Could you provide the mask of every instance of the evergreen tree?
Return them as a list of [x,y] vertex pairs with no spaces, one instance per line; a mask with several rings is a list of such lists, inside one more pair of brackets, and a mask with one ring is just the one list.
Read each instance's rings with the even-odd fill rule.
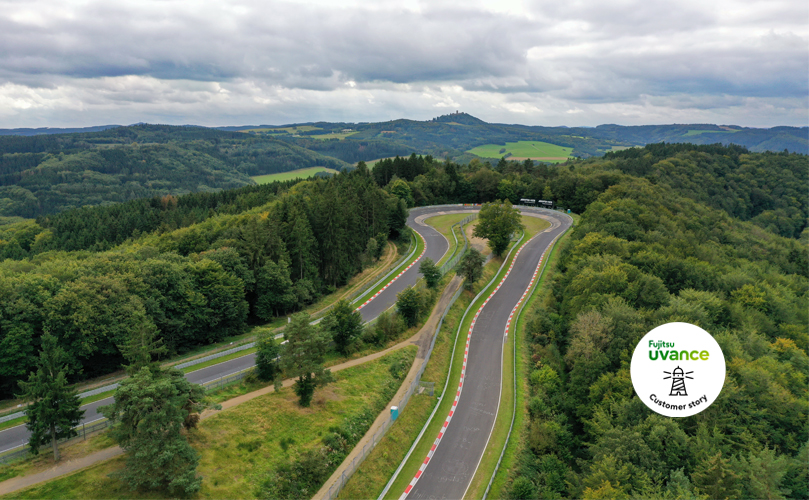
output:
[[256,346],[257,350],[255,359],[258,376],[261,380],[268,381],[280,381],[280,366],[278,358],[281,349],[271,333],[265,333],[260,336],[256,342]]
[[154,489],[165,488],[172,494],[192,494],[200,489],[202,478],[195,475],[199,457],[181,433],[181,427],[190,427],[196,425],[196,420],[189,411],[200,412],[205,406],[203,402],[204,391],[200,386],[190,383],[179,370],[163,371],[155,367],[144,366],[139,371],[123,381],[116,391],[114,404],[98,408],[106,417],[119,423],[109,430],[111,437],[127,452],[126,468],[118,474],[133,490],[140,488]]
[[708,495],[709,498],[718,499],[737,498],[741,493],[741,489],[739,483],[740,476],[732,469],[727,459],[722,458],[722,452],[720,451],[713,456],[699,463],[693,473],[692,478],[694,485],[698,488],[699,492]]
[[281,352],[281,365],[286,375],[298,379],[294,384],[293,389],[299,398],[299,405],[303,407],[309,407],[316,388],[327,384],[333,380],[330,370],[326,370],[323,365],[325,355],[328,351],[331,340],[329,332],[309,324],[308,314],[300,313],[293,316],[290,323],[285,330],[284,335],[287,342],[283,346]]
[[317,252],[317,243],[308,220],[302,209],[293,204],[290,213],[290,220],[286,237],[287,247],[291,262],[291,276],[296,280],[307,278],[313,280],[317,278],[317,264],[316,260]]
[[205,391],[200,385],[190,383],[183,373],[176,369],[163,370],[158,364],[151,362],[151,358],[165,350],[150,330],[142,330],[139,335],[135,335],[123,350],[129,363],[128,368],[130,376],[121,382],[115,393],[114,404],[100,407],[99,411],[107,418],[118,423],[109,430],[111,436],[127,453],[126,469],[118,474],[133,490],[143,487],[149,489],[167,488],[171,494],[192,494],[199,490],[202,478],[196,476],[199,455],[194,451],[180,431],[182,427],[188,430],[196,427],[201,411],[209,407],[222,408],[206,402]]
[[55,337],[47,332],[42,335],[42,350],[38,359],[36,370],[29,375],[28,381],[20,381],[19,384],[23,392],[20,397],[30,404],[25,411],[28,421],[25,425],[30,432],[29,444],[33,453],[38,455],[39,447],[50,442],[52,446],[55,461],[60,461],[60,455],[57,440],[78,435],[74,428],[83,418],[84,410],[80,410],[80,400],[74,389],[68,385],[67,378],[69,371],[66,352],[57,345]]
[[341,354],[346,355],[352,342],[362,334],[362,317],[345,299],[341,300],[333,307],[324,320],[323,328],[330,332],[335,343],[337,349]]

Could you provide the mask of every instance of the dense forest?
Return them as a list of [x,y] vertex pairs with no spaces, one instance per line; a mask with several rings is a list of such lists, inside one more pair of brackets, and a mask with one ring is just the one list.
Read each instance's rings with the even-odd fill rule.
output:
[[[806,238],[800,243],[774,234],[643,179],[627,179],[607,189],[585,211],[560,262],[560,273],[543,305],[531,313],[528,330],[532,344],[529,412],[530,420],[510,494],[518,498],[807,498],[809,457],[807,446],[807,285]],[[682,419],[664,418],[650,411],[633,393],[628,362],[639,339],[657,325],[675,321],[690,322],[710,331],[722,347],[727,363],[727,377],[719,400],[700,414]]]
[[[74,360],[81,377],[92,377],[118,369],[123,359],[119,349],[134,331],[151,330],[175,353],[243,332],[249,321],[262,322],[295,311],[346,282],[376,255],[389,236],[396,237],[404,229],[407,215],[405,203],[376,186],[368,170],[361,168],[331,178],[247,188],[222,193],[189,195],[176,198],[155,198],[112,207],[83,208],[42,219],[40,224],[30,221],[0,227],[0,247],[13,238],[16,255],[8,255],[0,265],[0,393],[7,398],[16,388],[16,382],[32,369],[43,331],[50,331]],[[122,244],[111,248],[111,243],[123,240]]]
[[92,132],[58,135],[40,135],[27,137],[0,136],[0,216],[17,216],[31,218],[76,207],[128,201],[151,196],[178,195],[195,192],[210,192],[253,184],[250,176],[274,173],[315,166],[322,166],[339,170],[351,166],[346,162],[275,139],[200,127],[179,127],[152,125],[137,125]]

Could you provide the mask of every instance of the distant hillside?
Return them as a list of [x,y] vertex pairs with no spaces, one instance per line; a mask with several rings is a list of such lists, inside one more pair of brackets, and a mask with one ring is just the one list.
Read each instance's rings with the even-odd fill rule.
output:
[[744,146],[755,153],[768,151],[779,152],[786,150],[803,154],[809,154],[809,127],[774,127],[769,129],[747,128],[733,126],[723,127],[715,125],[685,125],[635,126],[629,127],[614,125],[602,125],[588,131],[591,136],[599,139],[622,140],[637,145],[643,145],[662,142],[702,144],[734,144]]
[[96,126],[80,128],[51,128],[47,127],[39,128],[26,128],[4,129],[0,129],[0,135],[14,135],[23,136],[46,135],[72,133],[104,131],[113,128],[121,127],[119,125],[105,125],[101,126]]
[[24,136],[0,136],[0,216],[34,217],[75,207],[125,201],[149,196],[214,191],[253,184],[250,176],[283,172],[308,167],[321,166],[338,170],[351,166],[346,162],[275,139],[200,127],[183,127],[142,124],[128,127],[118,127],[102,131],[67,134]]
[[[425,121],[401,119],[386,122],[355,124],[339,124],[319,123],[296,124],[298,128],[306,126],[318,128],[299,134],[278,136],[284,140],[351,162],[412,153],[429,154],[438,158],[450,157],[459,161],[468,161],[472,156],[466,152],[481,145],[523,141],[541,141],[572,149],[572,155],[582,158],[601,156],[608,152],[623,148],[663,142],[674,143],[741,145],[755,152],[771,151],[776,152],[788,151],[809,154],[809,127],[778,127],[763,129],[703,124],[633,126],[603,125],[594,128],[580,127],[550,127],[487,123],[467,113],[458,112]],[[318,135],[325,135],[344,128],[351,128],[355,133],[341,140],[317,140]]]

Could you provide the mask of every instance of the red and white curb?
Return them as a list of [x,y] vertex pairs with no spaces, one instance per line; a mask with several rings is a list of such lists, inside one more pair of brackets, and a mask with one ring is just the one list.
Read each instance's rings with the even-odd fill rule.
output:
[[423,245],[423,250],[419,256],[389,282],[372,296],[367,300],[356,308],[355,311],[359,311],[373,300],[378,296],[386,289],[390,286],[398,279],[407,271],[412,267],[422,258],[426,251],[426,241],[419,232],[413,231],[422,239]]
[[541,269],[546,256],[547,256],[560,235],[557,235],[548,245],[546,251],[541,256],[536,267],[529,284],[515,306],[510,313],[504,330],[504,342],[509,332],[513,317],[526,297],[530,294],[538,275]]
[[[512,259],[511,263],[506,273],[490,295],[485,299],[483,303],[477,311],[471,323],[467,336],[463,362],[460,380],[454,401],[447,417],[439,433],[425,459],[404,492],[399,498],[399,500],[405,500],[407,496],[416,484],[428,465],[443,437],[449,424],[452,419],[462,392],[467,366],[467,362],[472,332],[474,328],[479,315],[488,302],[498,291],[510,274],[519,255],[523,248],[541,233],[539,233],[532,238],[524,243],[518,250]],[[537,273],[535,271],[534,276],[531,281],[532,286]],[[510,325],[511,319],[510,314],[507,325]]]

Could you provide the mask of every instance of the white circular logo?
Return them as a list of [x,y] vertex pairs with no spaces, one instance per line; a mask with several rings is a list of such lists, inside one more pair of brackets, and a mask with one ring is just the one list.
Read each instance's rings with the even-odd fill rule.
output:
[[675,322],[662,325],[652,330],[644,336],[634,350],[630,368],[632,383],[637,394],[650,409],[662,415],[672,417],[688,417],[701,412],[713,403],[720,393],[724,383],[726,371],[724,356],[719,345],[710,334],[701,328],[692,324]]

